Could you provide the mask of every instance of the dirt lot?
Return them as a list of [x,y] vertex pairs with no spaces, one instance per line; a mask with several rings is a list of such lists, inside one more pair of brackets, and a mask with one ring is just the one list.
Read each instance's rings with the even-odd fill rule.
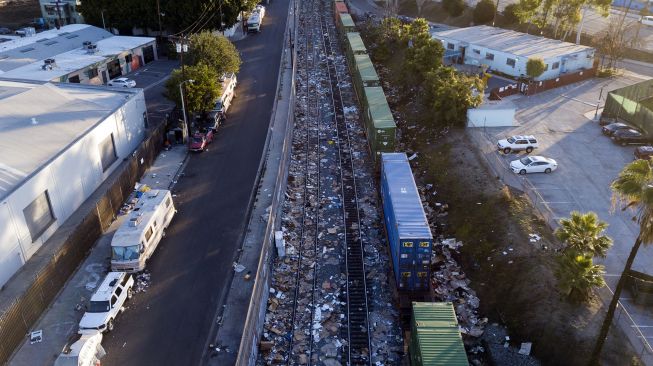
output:
[[39,6],[39,2],[35,0],[8,0],[5,5],[0,5],[0,27],[7,27],[11,29],[15,29],[28,24],[35,18],[41,17]]

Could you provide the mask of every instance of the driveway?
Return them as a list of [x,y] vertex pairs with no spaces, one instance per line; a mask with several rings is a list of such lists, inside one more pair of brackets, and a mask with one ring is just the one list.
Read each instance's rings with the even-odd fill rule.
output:
[[[470,134],[480,145],[480,150],[496,174],[507,184],[527,192],[551,223],[568,216],[573,209],[582,212],[595,211],[602,220],[609,223],[608,234],[615,241],[605,260],[596,259],[596,262],[606,265],[606,281],[610,288],[614,288],[638,233],[638,226],[632,219],[634,212],[630,211],[613,210],[610,185],[623,167],[633,160],[634,147],[624,147],[613,144],[609,138],[603,136],[597,123],[593,120],[600,91],[603,86],[603,101],[607,92],[642,80],[632,76],[608,79],[594,79],[529,97],[518,97],[513,100],[517,107],[516,119],[521,126],[508,128],[493,128],[469,130]],[[538,137],[541,147],[533,153],[553,158],[558,161],[559,168],[551,174],[514,175],[508,168],[508,163],[524,154],[500,154],[495,148],[498,139],[515,134],[532,134]],[[653,313],[649,310],[633,305],[628,291],[624,291],[622,301],[645,337],[653,339]],[[632,268],[653,275],[653,246],[641,248]]]

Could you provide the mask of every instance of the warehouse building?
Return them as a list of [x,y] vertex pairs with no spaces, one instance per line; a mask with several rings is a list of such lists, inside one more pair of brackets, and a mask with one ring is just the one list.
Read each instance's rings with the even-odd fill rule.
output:
[[440,40],[445,48],[445,57],[453,61],[460,61],[466,65],[487,66],[489,70],[497,71],[517,78],[526,76],[526,66],[529,59],[534,58],[539,58],[543,60],[546,66],[545,72],[534,80],[544,80],[555,79],[563,74],[592,69],[594,64],[595,49],[589,47],[547,38],[489,26],[476,26],[465,28],[461,28],[432,33],[433,38]]
[[100,85],[135,70],[156,59],[156,45],[155,38],[147,37],[117,36],[103,29],[85,24],[73,24],[0,43],[0,78],[90,84]]
[[72,84],[0,80],[0,182],[0,288],[28,260],[100,185],[139,145],[144,138],[146,113],[143,89],[118,89]]

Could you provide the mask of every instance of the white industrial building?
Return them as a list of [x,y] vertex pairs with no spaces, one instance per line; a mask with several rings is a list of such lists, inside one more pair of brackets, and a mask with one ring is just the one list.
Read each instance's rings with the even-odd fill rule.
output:
[[454,60],[462,60],[464,64],[481,66],[485,65],[491,70],[497,71],[515,77],[526,77],[526,64],[530,58],[541,58],[546,65],[546,71],[534,80],[542,80],[555,79],[562,74],[591,69],[594,63],[595,48],[585,46],[489,26],[475,26],[466,28],[461,28],[432,33],[433,38],[440,40],[445,48],[445,56]]
[[151,37],[117,36],[103,29],[85,24],[72,24],[60,28],[29,35],[21,38],[0,42],[0,78],[91,84],[99,85],[133,71],[156,59],[156,39]]
[[145,135],[146,106],[142,89],[122,89],[73,84],[0,80],[0,287],[4,284],[51,236],[100,185],[141,143]]

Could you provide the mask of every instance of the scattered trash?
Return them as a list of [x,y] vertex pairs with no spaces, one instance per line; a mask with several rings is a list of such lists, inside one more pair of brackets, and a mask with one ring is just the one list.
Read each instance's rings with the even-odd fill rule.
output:
[[246,267],[241,264],[234,262],[233,267],[235,272],[239,273],[243,271]]
[[409,161],[411,161],[417,158],[419,156],[417,155],[419,154],[415,153],[413,154],[409,157],[408,158]]
[[530,355],[532,344],[531,342],[523,342],[525,343],[521,343],[521,348],[520,346],[519,354],[526,355]]

